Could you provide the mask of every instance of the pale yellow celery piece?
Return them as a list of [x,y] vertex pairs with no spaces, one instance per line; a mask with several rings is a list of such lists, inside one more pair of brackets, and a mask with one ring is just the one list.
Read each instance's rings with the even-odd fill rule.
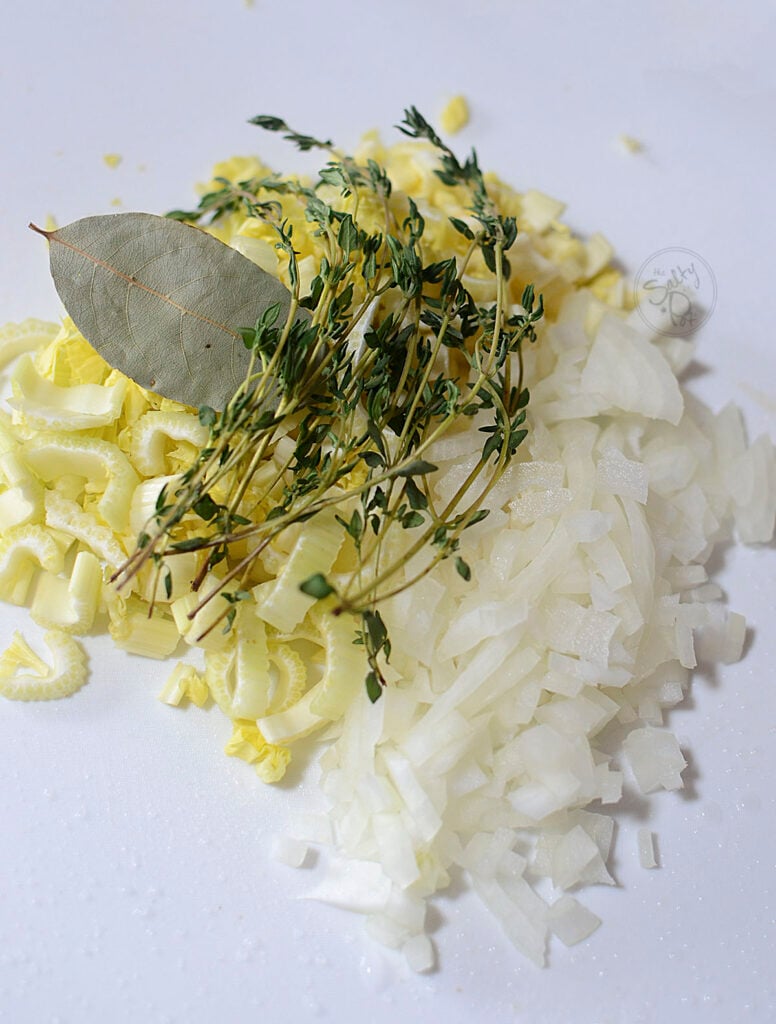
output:
[[[44,641],[51,652],[53,664],[49,667],[41,659],[37,659],[19,633],[15,634],[10,646],[0,657],[0,694],[9,699],[26,701],[54,699],[70,695],[82,687],[87,679],[86,655],[79,643],[65,632],[55,630],[45,634]],[[17,672],[22,665],[34,668],[37,675]],[[41,674],[40,665],[44,668],[46,674]],[[29,658],[30,653],[35,660]]]
[[52,323],[30,318],[18,323],[9,323],[0,328],[0,369],[2,369],[18,356],[22,354],[34,351],[49,343],[59,333],[59,324]]
[[81,384],[102,385],[111,368],[82,336],[71,319],[66,317],[58,334],[51,342],[38,352],[35,358],[35,366],[40,374],[55,385],[66,386]]
[[42,521],[44,512],[43,489],[38,480],[33,477],[16,452],[12,450],[0,453],[0,475],[7,486],[0,494],[0,532],[4,533],[13,528],[31,523],[38,523]]
[[[268,655],[271,663],[277,671],[278,677],[270,706],[267,710],[271,714],[285,710],[299,700],[307,687],[307,670],[305,663],[300,654],[286,643],[279,640],[269,640],[268,645]],[[315,643],[319,642],[316,637]]]
[[208,648],[205,652],[205,679],[213,699],[225,716],[230,718],[234,717],[231,712],[231,678],[233,673],[234,647],[228,646],[217,650]]
[[172,706],[178,706],[185,697],[200,707],[204,705],[209,695],[208,687],[201,675],[194,666],[181,662],[174,668],[158,696],[159,700]]
[[222,623],[216,623],[226,608],[226,600],[217,593],[191,619],[189,616],[201,601],[219,585],[220,579],[214,574],[209,572],[198,592],[188,593],[171,604],[170,608],[180,635],[188,645],[199,646],[207,650],[219,650],[231,645],[230,635],[223,632],[224,619]]
[[470,113],[467,99],[462,95],[456,95],[450,99],[441,112],[439,121],[442,132],[449,134],[455,134],[463,129],[469,123]]
[[235,639],[232,646],[225,650],[206,652],[205,678],[214,699],[224,714],[233,719],[255,720],[267,712],[273,693],[273,676],[271,669],[265,625],[254,613],[254,609],[245,603],[240,604],[233,632]]
[[138,484],[132,495],[129,514],[129,525],[130,533],[135,536],[148,529],[155,514],[157,501],[163,488],[167,487],[168,498],[174,498],[174,490],[171,486],[179,478],[173,474],[164,476],[155,476]]
[[60,629],[70,633],[85,633],[92,627],[101,596],[103,579],[100,562],[92,552],[82,551],[76,556],[69,579],[44,572],[38,582],[31,607],[31,617],[41,626]]
[[131,498],[139,479],[127,458],[116,445],[95,438],[74,436],[61,433],[40,433],[25,446],[25,458],[35,473],[45,481],[56,481],[63,474],[82,478],[102,494],[96,509],[107,525],[120,534],[126,529]]
[[240,758],[254,765],[257,773],[262,780],[269,783],[279,781],[284,775],[291,758],[291,752],[285,746],[269,743],[258,728],[251,721],[235,721],[233,734],[224,749],[228,755]]
[[[148,602],[167,604],[186,596],[191,590],[191,584],[197,574],[199,566],[199,558],[195,552],[186,552],[162,559],[158,567],[151,562],[146,563],[136,577],[140,596]],[[165,582],[166,573],[169,572],[170,593],[168,598]]]
[[18,452],[20,448],[19,440],[16,435],[10,416],[3,408],[0,408],[0,454],[4,454],[10,452]]
[[156,476],[166,473],[165,452],[169,441],[187,441],[197,449],[201,449],[208,442],[209,430],[200,423],[197,415],[188,412],[150,411],[140,417],[132,426],[129,448],[130,460],[143,476]]
[[19,630],[13,634],[9,647],[0,656],[0,673],[9,673],[18,668],[30,668],[39,678],[49,675],[50,667],[30,646]]
[[115,421],[121,413],[126,389],[126,379],[119,379],[111,388],[101,384],[79,384],[63,387],[49,381],[38,372],[30,355],[25,353],[20,359],[12,376],[13,398],[8,401],[13,410],[13,423],[38,430],[67,430],[74,431],[99,428]]
[[354,620],[348,615],[335,616],[330,612],[335,599],[326,599],[316,611],[313,618],[324,641],[326,653],[326,668],[323,678],[314,688],[316,692],[310,703],[310,712],[334,721],[343,714],[354,698],[362,689],[368,666],[364,646],[354,644],[355,635]]
[[238,610],[235,633],[237,638],[234,662],[234,688],[232,698],[233,717],[255,720],[267,711],[270,699],[270,667],[265,623],[255,615],[255,610],[246,603],[242,603]]
[[147,605],[136,598],[131,597],[126,600],[120,599],[109,601],[108,608],[110,621],[109,630],[117,647],[128,652],[145,657],[162,660],[172,654],[177,647],[180,639],[177,627],[174,621],[158,613],[149,618]]
[[585,271],[586,277],[591,278],[600,273],[610,262],[614,254],[614,249],[604,236],[599,233],[595,233],[590,238],[585,247],[587,256]]
[[311,706],[322,689],[322,682],[319,682],[309,690],[295,703],[285,710],[257,719],[256,724],[267,741],[276,744],[286,744],[309,734],[332,721],[328,717],[319,715],[312,711]]
[[336,617],[331,614],[334,598],[322,603],[313,618],[322,638],[326,653],[326,667],[323,677],[294,703],[257,720],[257,724],[266,739],[274,743],[289,743],[339,718],[362,689],[367,667],[364,647],[352,644],[355,636],[353,621],[350,617]]
[[42,491],[35,481],[29,481],[8,489],[0,493],[0,533],[4,533],[13,528],[41,522],[43,508]]
[[193,703],[200,707],[204,706],[210,696],[210,692],[208,687],[201,675],[197,674],[196,677],[191,677],[188,682],[187,687],[187,696]]
[[546,231],[558,217],[562,215],[566,207],[564,203],[537,190],[529,190],[522,195],[521,208],[521,224],[525,223],[529,227],[538,232]]
[[65,497],[58,492],[49,490],[44,495],[46,525],[52,529],[76,539],[92,551],[98,558],[112,569],[117,569],[126,560],[126,552],[110,528],[99,522],[93,514],[85,511],[74,501]]
[[344,538],[343,528],[335,520],[333,511],[325,510],[304,524],[301,533],[280,573],[271,586],[262,585],[253,592],[257,599],[259,616],[281,632],[291,633],[313,605],[316,599],[302,592],[300,586],[307,578],[317,573],[327,574],[330,570],[336,559]]
[[34,575],[38,567],[54,574],[61,572],[63,568],[66,546],[42,526],[32,524],[13,528],[0,538],[0,598],[15,604],[24,604]]

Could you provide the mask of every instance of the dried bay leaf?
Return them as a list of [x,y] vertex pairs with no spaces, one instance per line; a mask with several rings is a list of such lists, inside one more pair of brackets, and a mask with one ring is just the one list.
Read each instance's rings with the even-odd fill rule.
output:
[[[29,225],[49,240],[51,273],[60,298],[81,333],[110,365],[153,392],[195,407],[206,405],[222,410],[244,379],[250,358],[239,329],[252,326],[267,307],[280,303],[279,324],[284,323],[292,299],[286,286],[233,249],[199,229],[177,221],[145,213],[124,213],[88,217],[51,232]],[[297,319],[309,316],[301,309]]]

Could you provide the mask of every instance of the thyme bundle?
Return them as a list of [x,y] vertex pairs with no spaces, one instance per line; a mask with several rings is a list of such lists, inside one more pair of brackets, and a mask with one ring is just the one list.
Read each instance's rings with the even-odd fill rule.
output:
[[[291,299],[266,303],[253,324],[238,331],[248,357],[246,374],[222,409],[200,404],[199,417],[210,438],[188,470],[159,494],[154,514],[116,578],[127,581],[150,561],[156,565],[156,585],[172,591],[168,558],[185,551],[202,553],[193,588],[199,592],[210,570],[230,558],[217,586],[205,588],[190,618],[216,598],[224,603],[212,624],[231,628],[239,602],[252,596],[247,588],[254,563],[282,533],[329,509],[347,537],[356,565],[350,574],[313,573],[300,586],[314,599],[329,598],[333,613],[356,617],[356,642],[364,645],[368,662],[367,693],[374,702],[386,684],[381,660],[390,658],[390,639],[379,606],[452,556],[459,576],[468,581],[472,572],[459,551],[463,532],[487,516],[486,498],[528,433],[525,423],[529,392],[523,377],[523,344],[534,341],[544,307],[529,283],[517,307],[510,300],[508,253],[518,235],[514,218],[501,215],[490,197],[474,150],[462,163],[413,106],[399,127],[406,136],[431,143],[439,157],[438,177],[444,185],[461,191],[471,216],[449,220],[466,244],[464,256],[431,260],[425,255],[425,220],[414,198],[395,192],[386,170],[371,158],[361,165],[326,142],[293,131],[278,117],[258,116],[251,123],[284,136],[301,150],[321,150],[328,158],[314,185],[273,174],[236,182],[221,178],[194,210],[169,213],[172,221],[212,225],[236,212],[270,226],[287,268]],[[479,459],[452,497],[442,502],[433,494],[433,445],[464,418],[475,417],[484,439]],[[288,207],[300,204],[319,253],[315,275],[304,291]],[[479,305],[463,282],[477,253],[495,282],[495,302]]]

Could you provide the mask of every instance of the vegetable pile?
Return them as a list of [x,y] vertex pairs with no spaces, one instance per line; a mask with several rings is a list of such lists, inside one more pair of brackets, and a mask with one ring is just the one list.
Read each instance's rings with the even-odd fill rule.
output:
[[[166,659],[188,644],[192,654],[175,665],[159,697],[170,704],[215,702],[234,724],[227,752],[248,761],[268,783],[282,778],[297,740],[311,734],[320,740],[320,785],[331,809],[326,818],[305,818],[277,848],[279,859],[300,864],[309,841],[332,846],[328,878],[311,894],[364,914],[370,934],[424,971],[435,959],[424,925],[427,901],[462,871],[519,951],[542,965],[550,932],[569,945],[586,937],[600,922],[567,891],[613,880],[607,869],[614,820],[599,807],[620,801],[626,765],[641,792],[680,788],[685,760],[662,714],[684,698],[696,660],[732,662],[741,656],[746,628],[704,570],[715,544],[735,534],[747,544],[771,540],[776,512],[776,456],[767,436],[748,445],[740,414],[732,405],[715,414],[685,393],[677,380],[693,355],[690,340],[648,334],[603,237],[580,240],[560,221],[563,205],[538,192],[519,193],[481,170],[474,154],[461,163],[414,108],[401,127],[413,139],[388,148],[369,136],[352,158],[267,116],[255,122],[329,158],[314,185],[273,174],[256,159],[235,159],[219,165],[196,210],[93,218],[48,234],[54,279],[71,315],[61,326],[28,321],[0,332],[0,362],[13,360],[11,414],[0,415],[0,592],[47,630],[51,666],[18,633],[0,660],[0,692],[13,699],[46,699],[72,693],[87,680],[80,635],[105,618],[116,645],[133,654]],[[167,330],[180,341],[155,367],[150,355]],[[614,756],[602,749],[609,725],[626,734]],[[224,297],[225,262],[246,283]],[[643,864],[654,864],[649,834],[639,836]],[[183,265],[170,254],[187,245],[195,253]]]

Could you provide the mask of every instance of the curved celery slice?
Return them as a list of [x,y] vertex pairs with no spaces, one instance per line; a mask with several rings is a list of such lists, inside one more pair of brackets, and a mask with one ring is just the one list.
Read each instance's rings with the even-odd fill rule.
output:
[[33,351],[50,342],[59,331],[59,324],[52,323],[30,318],[18,324],[10,323],[0,328],[0,370],[20,354]]
[[38,372],[30,355],[26,353],[19,361],[12,377],[13,397],[8,402],[14,410],[13,422],[37,429],[49,430],[57,429],[74,431],[101,427],[115,421],[121,413],[126,389],[126,380],[120,379],[111,387],[92,383],[60,386],[48,380]]
[[82,477],[92,485],[96,479],[102,481],[102,496],[97,505],[98,511],[106,523],[117,532],[126,529],[131,498],[138,481],[138,477],[127,458],[115,444],[89,437],[71,436],[59,433],[41,433],[28,442],[25,448],[25,459],[35,473],[45,481],[55,481],[64,474]]
[[[79,643],[63,631],[49,631],[43,638],[52,655],[53,663],[50,667],[33,653],[19,632],[15,633],[11,645],[0,657],[0,694],[9,699],[26,701],[54,699],[70,695],[82,687],[87,679],[86,656]],[[37,674],[19,673],[18,669],[23,666],[35,669]]]
[[65,547],[50,533],[44,527],[36,525],[26,525],[9,530],[0,540],[0,598],[4,599],[16,604],[24,604],[30,584],[37,566],[55,575],[63,569]]
[[100,523],[93,514],[85,511],[74,501],[63,496],[56,491],[46,491],[44,497],[46,525],[76,539],[86,546],[104,562],[113,569],[118,568],[126,558],[126,553],[110,528]]
[[335,616],[330,612],[331,600],[314,615],[314,620],[324,641],[326,653],[326,670],[323,678],[316,688],[316,693],[310,704],[310,711],[331,720],[339,718],[345,711],[355,696],[361,691],[367,671],[367,663],[364,646],[354,645],[355,633],[353,619],[349,616]]
[[40,523],[43,518],[43,489],[39,481],[34,478],[14,449],[0,453],[0,475],[5,481],[8,487],[0,495],[0,531],[5,532],[15,527],[31,523]]
[[270,661],[276,668],[279,676],[268,713],[273,714],[287,709],[299,700],[306,689],[307,681],[307,670],[304,662],[300,654],[286,643],[276,640],[271,640],[268,644],[268,654]]
[[291,633],[302,620],[316,599],[300,591],[300,584],[316,573],[326,574],[334,564],[344,538],[343,528],[336,522],[333,511],[324,511],[303,525],[302,531],[280,573],[272,585],[261,584],[253,591],[257,599],[259,616],[281,632]]
[[[353,644],[354,636],[353,621],[349,617],[335,616],[330,613],[332,599],[323,602],[311,617],[325,651],[326,665],[323,677],[312,687],[294,700],[284,702],[280,708],[273,707],[270,714],[256,721],[266,739],[274,743],[289,743],[339,718],[362,689],[367,667],[364,647]],[[296,654],[292,650],[281,644],[278,648]]]
[[310,707],[323,686],[321,681],[303,695],[301,699],[285,710],[257,719],[256,724],[267,741],[276,744],[287,744],[308,734],[329,723],[330,719],[315,713]]
[[197,416],[189,412],[148,411],[132,425],[129,455],[134,465],[144,476],[157,476],[165,473],[165,452],[167,441],[187,441],[200,450],[207,442],[209,434],[208,429],[201,424]]
[[43,517],[43,492],[39,484],[33,480],[29,480],[0,492],[0,532],[6,532],[10,529],[28,524],[39,523]]
[[60,629],[70,633],[85,633],[91,628],[98,607],[102,589],[102,572],[99,560],[90,552],[82,551],[76,556],[69,579],[45,572],[38,582],[31,608],[32,618],[41,626]]
[[244,605],[239,608],[234,634],[237,640],[227,651],[206,652],[206,679],[213,698],[225,715],[233,719],[254,720],[266,712],[271,697],[272,681],[265,625],[255,615],[252,609]]

